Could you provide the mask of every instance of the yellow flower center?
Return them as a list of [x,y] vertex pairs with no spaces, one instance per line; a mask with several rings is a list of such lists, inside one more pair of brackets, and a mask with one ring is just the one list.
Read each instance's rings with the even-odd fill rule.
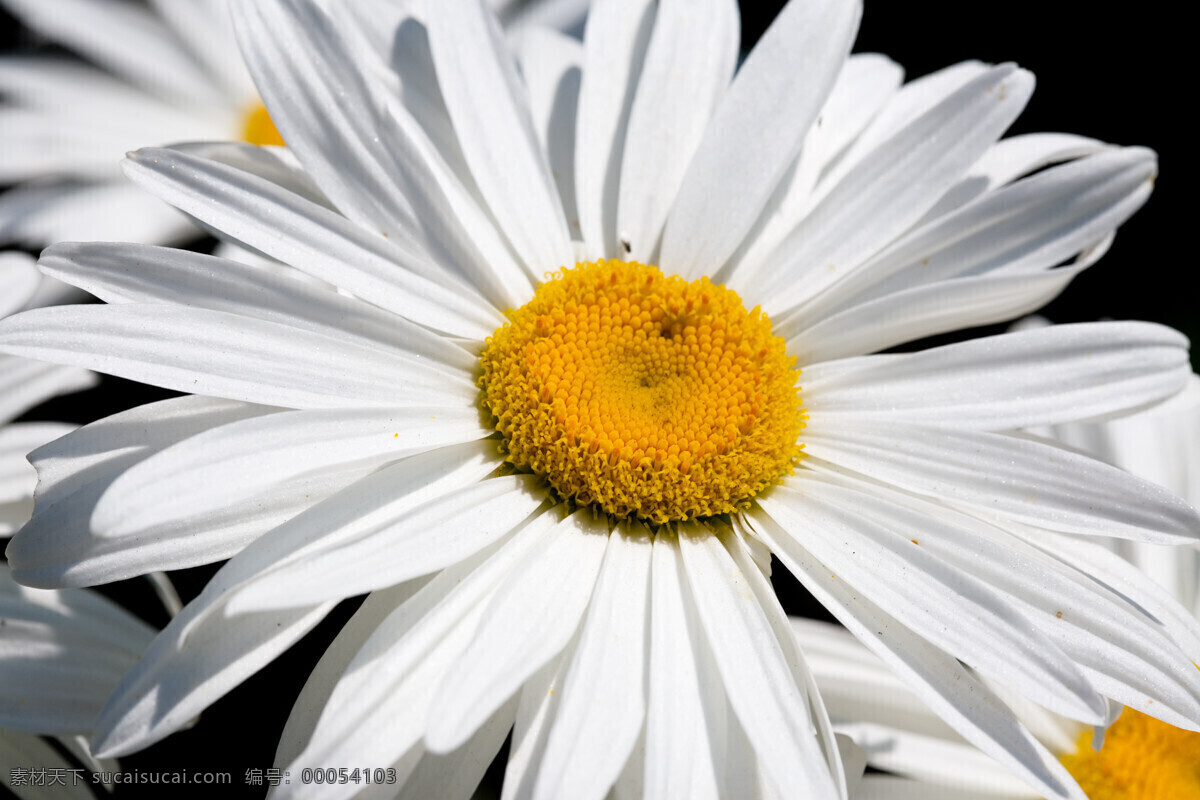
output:
[[1062,762],[1076,779],[1090,800],[1179,800],[1183,798],[1200,798],[1200,734],[1176,728],[1127,707],[1118,720],[1108,729],[1102,749],[1098,752],[1091,748],[1091,731],[1084,732],[1078,743],[1078,752],[1062,757]]
[[264,105],[260,101],[246,114],[243,124],[242,140],[257,145],[274,145],[283,146],[284,142]]
[[525,306],[508,312],[509,321],[492,335],[480,357],[482,401],[504,438],[507,461],[545,477],[561,496],[580,504],[594,504],[615,517],[633,516],[656,523],[729,513],[792,470],[802,453],[797,439],[805,418],[797,384],[799,371],[758,306],[748,313],[736,293],[703,278],[692,282],[665,276],[656,267],[612,260],[581,264],[554,274]]

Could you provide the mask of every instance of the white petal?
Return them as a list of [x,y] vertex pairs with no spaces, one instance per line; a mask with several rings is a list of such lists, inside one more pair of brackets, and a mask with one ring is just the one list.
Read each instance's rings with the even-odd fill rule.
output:
[[[207,429],[248,417],[271,413],[277,409],[197,396],[186,396],[143,405],[93,422],[31,454],[31,460],[40,475],[39,497],[52,505],[64,501],[70,493],[88,481],[107,476],[109,482],[134,463],[168,446]],[[106,476],[103,471],[106,465],[110,465]]]
[[726,698],[726,729],[722,736],[723,747],[717,752],[722,753],[724,777],[723,788],[725,796],[745,797],[749,800],[780,800],[778,792],[774,790],[770,780],[763,772],[759,758],[736,714]]
[[202,234],[191,220],[164,202],[124,180],[115,170],[109,181],[83,182],[28,183],[6,190],[0,197],[0,239],[35,248],[57,241],[135,241],[166,245],[182,244]]
[[515,697],[496,711],[458,750],[444,755],[425,753],[396,797],[400,800],[426,800],[430,798],[449,800],[469,800],[474,796],[485,773],[513,725],[518,702]]
[[6,131],[5,146],[0,152],[0,183],[9,184],[49,176],[74,177],[95,180],[110,180],[116,177],[115,166],[123,139],[103,131],[85,131],[81,128],[65,127],[75,122],[44,111],[5,106],[0,106],[0,130]]
[[[919,780],[914,780],[888,775],[873,775],[865,775],[863,781],[855,796],[855,800],[960,800],[964,797],[962,787],[941,785]],[[973,800],[1011,800],[1016,797],[1025,800],[1038,800],[1043,796],[1033,790],[1011,792],[1008,786],[1000,785],[989,787],[998,789],[997,793],[976,790],[973,786],[969,797]]]
[[[985,274],[1029,274],[1053,268],[1110,234],[1147,200],[1157,169],[1155,153],[1144,148],[1113,149],[1053,168],[992,192],[973,202],[960,204],[909,233],[824,293],[819,304],[822,314],[919,285],[955,277]],[[815,323],[814,313],[800,314],[797,322]]]
[[34,294],[41,280],[41,276],[35,266],[35,262],[27,255],[22,253],[0,253],[0,317],[4,317],[21,309]]
[[576,122],[584,54],[583,47],[577,39],[546,29],[530,27],[521,30],[514,44],[530,94],[530,109],[541,146],[545,149],[562,204],[572,240],[582,239],[575,190],[575,156]]
[[646,648],[649,584],[652,542],[649,532],[642,524],[621,525],[611,534],[577,646],[573,654],[534,789],[533,798],[590,798],[602,800],[621,772],[641,732],[646,702]]
[[[764,544],[755,538],[739,516],[732,519],[735,534],[725,534],[721,539],[755,595],[784,654],[796,685],[803,687],[806,692],[812,720],[816,728],[817,737],[840,798],[847,796],[846,772],[841,760],[842,747],[837,741],[826,709],[813,677],[793,636],[785,613],[766,574],[757,567],[752,548]],[[760,769],[766,769],[762,763],[763,757],[760,753]]]
[[181,633],[192,621],[188,610],[202,600],[194,601],[156,638],[137,665],[126,675],[97,720],[93,750],[104,757],[130,753],[147,746],[174,732],[219,698],[276,657],[315,626],[335,604],[330,603],[310,608],[234,616],[210,615],[205,622],[189,631],[185,640]]
[[[118,178],[117,164],[123,152],[146,144],[195,139],[233,138],[240,135],[242,109],[230,108],[214,95],[208,101],[171,94],[156,98],[94,67],[60,55],[0,58],[0,93],[7,99],[0,111],[0,126],[5,132],[5,147],[0,153],[0,171],[6,182],[50,177],[105,180]],[[141,76],[164,86],[163,64],[148,65]],[[89,16],[94,12],[95,0],[82,0]],[[118,7],[112,19],[118,19],[126,7]],[[65,6],[79,5],[79,0],[66,0]],[[64,7],[61,15],[64,20],[72,13]],[[208,86],[201,90],[213,94]]]
[[231,560],[209,581],[201,595],[184,609],[155,640],[138,666],[125,678],[97,723],[97,752],[104,754],[130,752],[170,733],[265,664],[313,627],[334,604],[328,603],[278,611],[269,610],[240,614],[229,612],[228,599],[277,561],[281,546],[289,545],[286,531],[281,530],[253,542]]
[[616,257],[618,253],[616,226],[620,171],[630,111],[657,7],[648,0],[597,0],[589,11],[584,37],[585,59],[581,82],[575,145],[575,182],[581,230],[589,259]]
[[923,76],[903,85],[892,95],[887,103],[842,155],[829,166],[818,185],[818,195],[822,196],[835,186],[864,159],[877,150],[879,146],[915,120],[925,114],[973,80],[984,74],[993,67],[978,61],[964,61]]
[[170,303],[232,313],[293,326],[318,333],[343,335],[351,340],[385,346],[411,358],[449,367],[448,375],[473,374],[478,362],[470,353],[441,336],[358,299],[345,296],[308,280],[302,273],[268,268],[187,251],[128,244],[58,244],[44,251],[38,265],[44,272],[80,287],[108,303]]
[[87,0],[62,0],[52,5],[32,0],[7,0],[9,6],[28,25],[52,40],[74,49],[102,66],[151,91],[193,102],[219,103],[219,96],[200,66],[192,61],[169,30],[147,9],[134,5],[91,2]]
[[764,262],[762,270],[738,272],[731,286],[767,299],[763,309],[774,315],[790,311],[851,272],[912,225],[1008,127],[1024,107],[1033,88],[1033,75],[1009,65],[998,66],[973,80],[878,147],[833,188],[778,247],[775,255]]
[[799,156],[780,182],[767,206],[751,232],[721,270],[711,276],[714,282],[726,282],[737,269],[752,269],[773,252],[776,246],[810,209],[815,184],[830,161],[842,153],[869,122],[884,107],[902,82],[904,71],[899,65],[878,54],[852,54],[847,60],[815,123],[809,130]]
[[426,582],[417,580],[371,593],[326,649],[295,700],[276,749],[274,765],[281,769],[288,767],[308,745],[318,720],[336,685],[348,668],[352,660],[383,620],[421,588]]
[[[1093,543],[1071,537],[1047,536],[1043,530],[1005,522],[1004,528],[1022,539],[1032,546],[1077,569],[1080,577],[1087,582],[1094,582],[1105,590],[1110,590],[1132,603],[1159,623],[1178,647],[1195,663],[1200,663],[1200,620],[1181,605],[1178,598],[1171,596],[1135,566],[1106,547],[1110,542]],[[1180,557],[1190,555],[1172,547],[1173,552]]]
[[51,111],[67,109],[81,113],[81,119],[92,119],[97,125],[108,126],[126,125],[131,132],[137,132],[141,121],[149,122],[151,127],[140,129],[147,132],[155,129],[158,115],[168,115],[176,121],[186,120],[190,115],[184,111],[161,102],[108,73],[75,59],[32,54],[28,55],[13,55],[10,50],[0,61],[0,87],[8,104],[35,109]]
[[[418,755],[424,751],[421,742],[437,686],[471,640],[495,590],[525,555],[547,542],[561,516],[553,510],[535,520],[498,548],[492,547],[440,573],[380,622],[338,678],[305,751],[291,763],[291,770],[352,760],[362,763],[392,763],[415,748]],[[282,797],[293,796],[304,788],[296,784],[279,792]],[[335,792],[348,796],[357,792],[354,786],[344,786]],[[413,765],[406,756],[404,766],[411,771]]]
[[463,151],[474,178],[506,237],[535,275],[575,263],[563,208],[530,115],[527,93],[493,15],[480,0],[456,3],[433,3],[428,6],[430,43],[441,89]]
[[23,499],[0,504],[0,536],[8,537],[16,533],[28,522],[33,510],[32,498],[23,498]]
[[[543,503],[547,491],[531,475],[497,476],[427,502],[399,518],[376,523],[376,529],[351,541],[321,547],[309,557],[321,559],[320,578],[313,580],[311,564],[295,561],[276,569],[241,593],[231,602],[231,609],[295,606],[303,598],[310,600],[342,599],[430,573],[461,560],[511,533]],[[377,495],[381,484],[387,485],[393,477],[389,471],[387,480],[376,481],[361,490]],[[355,498],[338,495],[332,503],[347,503]],[[358,485],[351,492],[361,491]]]
[[[867,723],[852,722],[839,727],[872,756],[871,763],[873,767],[900,775],[929,781],[936,784],[948,783],[960,791],[969,791],[971,800],[977,800],[976,790],[995,790],[996,795],[986,794],[985,798],[1002,796],[1008,798],[1041,798],[1040,794],[997,764],[992,758],[970,745]],[[929,796],[939,796],[921,794],[922,800]]]
[[286,481],[250,498],[198,511],[196,515],[152,528],[132,536],[115,538],[96,536],[90,529],[86,512],[92,508],[108,483],[89,484],[73,494],[68,506],[39,506],[29,524],[9,546],[8,554],[24,579],[33,585],[66,586],[90,585],[121,580],[159,570],[180,569],[227,559],[258,538],[370,473],[375,466],[369,462],[335,470],[328,470]]
[[526,681],[522,688],[512,735],[512,743],[506,767],[502,789],[502,800],[531,800],[535,780],[541,767],[549,734],[549,726],[556,714],[562,687],[578,637],[578,632],[559,657],[551,660]]
[[[1038,638],[1045,635],[1072,659],[1100,692],[1181,727],[1192,728],[1199,713],[1200,679],[1191,660],[1173,643],[1154,618],[1085,573],[1075,571],[1072,563],[1051,558],[985,523],[902,493],[886,492],[889,499],[921,513],[919,528],[911,525],[902,534],[919,538],[919,548],[982,580],[1028,620]],[[1042,531],[1036,540],[1054,542],[1063,539]],[[1192,641],[1200,624],[1193,620],[1188,631]],[[1064,747],[1071,748],[1075,733],[1065,737]],[[885,492],[881,487],[872,487],[873,492]],[[894,515],[899,525],[903,515]]]
[[1182,388],[1189,374],[1186,339],[1173,330],[1149,323],[1116,322],[1053,326],[976,339],[902,355],[871,356],[816,364],[803,369],[804,402],[817,430],[836,423],[842,429],[861,420],[932,424],[966,429],[1005,430],[1096,417],[1163,399]]
[[338,209],[296,157],[292,148],[276,146],[262,146],[241,142],[215,141],[192,141],[173,145],[170,149],[172,153],[182,153],[195,158],[216,163],[264,180],[278,188],[284,189],[322,207],[332,210]]
[[87,389],[96,385],[98,378],[95,374],[75,367],[65,367],[17,357],[0,355],[0,422],[11,420],[33,407],[58,395]]
[[83,590],[42,591],[15,585],[6,568],[0,569],[0,618],[4,619],[4,634],[0,639],[0,721],[3,727],[44,734],[69,734],[89,731],[102,705],[123,674],[131,668],[154,636],[155,630],[97,593]]
[[708,122],[731,80],[736,62],[740,28],[737,5],[730,0],[670,0],[660,3],[631,110],[620,172],[617,225],[622,257],[649,264],[657,251],[660,234],[689,164],[704,135]]
[[[1200,376],[1192,375],[1183,391],[1145,411],[1102,422],[1082,423],[1059,426],[1047,433],[1062,442],[1166,487],[1194,503],[1200,502],[1200,472],[1189,467],[1200,433]],[[1188,574],[1187,559],[1173,559],[1174,552],[1136,546],[1131,548],[1121,547],[1119,551],[1183,600],[1197,596],[1195,580],[1200,578],[1200,569]],[[1167,552],[1173,554],[1167,561],[1176,561],[1175,570],[1162,562],[1161,554]]]
[[984,674],[1016,688],[1058,713],[1093,724],[1103,723],[1104,702],[1074,662],[991,588],[968,572],[943,562],[928,549],[912,543],[913,534],[936,539],[939,527],[932,518],[893,505],[864,491],[856,491],[808,479],[796,488],[777,487],[757,499],[765,512],[844,582],[868,601],[889,610],[889,614],[918,635]]
[[404,360],[381,348],[341,340],[333,336],[228,313],[168,305],[125,304],[97,306],[64,306],[34,310],[0,321],[0,346],[10,353],[83,367],[166,388],[265,404],[297,408],[389,407],[398,402],[456,404],[475,396],[476,390],[468,378],[454,378]]
[[[275,3],[231,4],[247,60],[284,139],[339,210],[361,226],[363,238],[376,239],[425,254],[440,265],[444,277],[457,273],[464,289],[480,293],[501,309],[523,303],[532,285],[497,239],[491,224],[457,180],[425,132],[397,99],[396,75],[385,74],[395,68],[407,71],[414,61],[423,67],[423,28],[406,19],[388,40],[387,49],[401,48],[398,63],[371,68],[370,45],[356,24],[339,24],[348,10],[338,8],[339,16],[330,18],[316,2],[284,0]],[[406,80],[403,95],[414,93]],[[454,135],[451,128],[440,136]]]
[[272,486],[313,471],[333,469],[367,460],[379,465],[443,446],[484,438],[489,432],[479,426],[477,409],[398,408],[385,410],[322,410],[287,412],[235,422],[203,432],[146,459],[121,475],[106,492],[91,517],[92,527],[102,536],[120,537],[195,514],[205,508],[250,497]]
[[[401,582],[462,560],[506,534],[540,502],[543,493],[522,491],[533,481],[498,480],[496,485],[482,479],[500,463],[493,444],[469,443],[425,452],[375,471],[272,531],[264,546],[270,549],[269,563],[265,563],[248,586],[235,593],[228,603],[231,614],[316,603],[319,599],[337,599]],[[418,548],[417,558],[400,559],[399,563],[385,562],[397,577],[388,581],[372,570],[348,578],[364,586],[342,595],[344,561],[335,554],[348,545],[371,550],[377,539],[395,535],[402,543],[406,537],[421,539],[421,524],[440,525],[454,512],[446,508],[448,499],[464,494],[466,518],[478,510],[468,501],[498,500],[497,531],[487,526],[458,533],[457,546]],[[335,560],[337,569],[325,580],[310,573],[313,560]]]
[[997,142],[982,156],[957,185],[950,190],[926,215],[926,219],[935,219],[964,205],[979,196],[1024,175],[1030,174],[1057,162],[1074,160],[1100,152],[1110,147],[1100,141],[1071,134],[1055,133],[1033,133],[1008,137]]
[[1077,275],[1098,260],[1112,242],[1111,236],[1086,252],[1085,256],[1070,266],[1031,275],[988,275],[954,279],[898,291],[820,319],[815,325],[798,333],[792,332],[803,325],[799,316],[776,326],[776,333],[787,338],[789,352],[793,352],[803,361],[823,361],[879,351],[928,336],[1006,321],[1035,311],[1058,296]]
[[75,426],[64,423],[15,423],[0,427],[0,503],[8,503],[32,497],[37,480],[36,473],[25,456],[37,448],[74,430]]
[[756,532],[804,586],[854,634],[904,680],[911,690],[969,741],[1052,797],[1086,800],[1066,770],[1018,721],[990,690],[970,674],[957,661],[907,629],[894,618],[832,577],[830,570],[774,524],[770,518],[754,508],[749,514]]
[[828,96],[848,54],[861,14],[861,3],[842,0],[813,0],[789,3],[774,20],[741,67],[712,120],[684,178],[663,233],[661,264],[666,271],[692,278],[715,272],[732,254],[750,230],[802,145],[806,134]]
[[[472,285],[485,287],[500,283],[508,288],[506,293],[515,299],[502,306],[506,308],[524,303],[540,275],[521,262],[497,226],[472,174],[444,100],[435,67],[426,25],[412,17],[403,20],[394,30],[387,29],[380,75],[388,81],[397,80],[400,86],[390,94],[399,94],[404,106],[387,103],[394,119],[412,140],[417,170],[428,170],[446,199],[445,223],[430,220],[428,233],[448,255],[446,266],[456,266]],[[417,180],[409,194],[420,201],[416,210],[420,212],[438,204],[422,199],[426,180]],[[394,4],[384,3],[384,8],[373,14],[368,26],[377,26],[380,16],[397,12]],[[478,255],[455,240],[472,241]],[[352,61],[361,61],[356,52]]]
[[[949,783],[959,783],[984,784],[1004,788],[1020,796],[1034,791],[999,763],[962,739],[914,695],[903,681],[842,626],[809,619],[791,618],[792,627],[806,654],[840,735],[847,733],[863,748],[870,765],[906,775],[920,775]],[[1031,731],[1055,752],[1070,752],[1082,726],[1050,714],[1010,691],[1004,701],[1019,700],[1022,706],[1016,715],[1027,726],[1031,726],[1031,717],[1057,721]]]
[[840,624],[800,617],[789,617],[790,625],[822,692],[832,719],[837,723],[860,721],[905,728],[927,735],[952,740],[955,736],[953,730],[908,690],[901,678]]
[[247,105],[257,99],[255,88],[242,60],[227,11],[227,0],[194,0],[188,3],[179,3],[172,0],[150,0],[150,5],[197,59],[231,102],[239,101]]
[[844,766],[846,780],[848,789],[848,795],[854,796],[866,769],[866,751],[860,747],[847,735],[839,733],[836,736],[836,742],[840,755],[840,759]]
[[492,5],[500,9],[500,16],[507,30],[523,32],[526,28],[536,26],[556,29],[577,37],[590,10],[590,4],[585,0],[529,0],[525,2],[509,2],[492,0]]
[[[246,541],[237,535],[252,527],[263,517],[261,497],[248,507],[208,509],[196,528],[158,529],[132,541],[99,540],[93,536],[89,523],[96,501],[117,476],[151,454],[207,428],[255,414],[269,413],[274,409],[192,396],[188,396],[144,406],[92,423],[30,454],[39,475],[38,502],[32,521],[9,543],[8,558],[19,580],[33,586],[74,586],[108,582],[162,567],[149,565],[140,570],[142,557],[171,559],[169,568],[206,562],[202,555],[216,553],[207,561],[228,557]],[[233,551],[214,521],[223,522],[235,542]],[[309,487],[292,486],[301,501]],[[178,558],[198,557],[200,560],[180,565]],[[197,530],[205,530],[205,536],[195,536]]]
[[[1004,600],[1079,665],[1093,687],[1108,697],[1180,727],[1200,728],[1200,676],[1195,665],[1154,620],[1124,598],[1072,572],[1071,566],[1050,558],[1018,541],[995,542],[996,531],[957,514],[946,518],[950,526],[926,525],[929,535],[920,540],[922,549],[933,553],[951,565],[978,577],[1003,596]],[[927,504],[910,503],[928,513]]]
[[1101,535],[1163,543],[1190,543],[1200,537],[1200,522],[1195,511],[1175,495],[1125,472],[1089,458],[1047,444],[998,434],[892,422],[884,424],[863,420],[855,421],[852,432],[836,426],[818,432],[812,424],[803,432],[808,454],[904,489],[966,509],[983,518],[1011,519],[1048,529],[1085,535]]
[[731,704],[761,760],[762,767],[777,790],[784,793],[802,790],[820,797],[836,797],[838,793],[816,735],[804,687],[797,686],[780,644],[754,593],[714,533],[689,523],[680,526],[680,545],[692,597]]
[[529,555],[499,588],[468,648],[444,677],[432,707],[425,743],[434,753],[455,750],[497,708],[518,690],[522,683],[563,648],[577,628],[589,600],[609,538],[602,523],[590,520],[590,511],[581,510],[558,526],[546,546]]
[[461,281],[432,265],[421,253],[399,242],[376,236],[337,213],[248,172],[183,151],[157,148],[130,153],[123,164],[130,179],[235,241],[412,320],[462,337],[482,339],[501,323],[501,315]]
[[718,763],[725,725],[726,700],[693,605],[686,593],[679,545],[673,532],[661,531],[655,537],[652,570],[649,688],[646,725],[645,795],[648,800],[668,800],[685,797],[695,800],[717,800],[724,766]]
[[643,781],[645,765],[644,740],[644,731],[633,748],[633,750],[610,793],[611,800],[641,800],[644,796]]
[[[373,78],[387,88],[388,96],[401,100],[402,106],[397,110],[394,102],[390,102],[397,123],[412,139],[414,146],[430,148],[434,157],[426,159],[437,177],[443,168],[449,178],[457,180],[465,197],[468,193],[480,216],[491,220],[488,226],[495,235],[494,220],[486,216],[485,204],[472,177],[442,95],[431,51],[425,17],[421,2],[391,3],[386,0],[352,3],[329,8],[335,22],[346,22],[339,26],[350,47],[357,47],[359,36],[368,38],[379,55]],[[514,260],[503,244],[509,261]],[[375,88],[374,81],[368,81],[368,87]]]
[[[30,774],[31,769],[63,770],[63,775],[69,775],[76,766],[66,759],[48,742],[35,735],[0,728],[0,762],[8,766],[0,774],[0,784],[21,800],[96,800],[87,782],[81,781],[75,786],[69,777],[65,786],[50,786],[37,784]],[[24,768],[26,772],[23,779],[18,768]]]

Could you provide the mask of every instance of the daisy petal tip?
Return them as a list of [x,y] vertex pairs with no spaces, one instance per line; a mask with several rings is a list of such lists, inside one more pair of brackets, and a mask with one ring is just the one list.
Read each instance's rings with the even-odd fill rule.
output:
[[431,713],[424,740],[425,746],[429,753],[437,755],[444,755],[453,752],[469,739],[473,731],[463,725],[461,720],[451,715]]
[[162,152],[163,148],[159,147],[145,147],[127,151],[126,152],[122,163],[140,163],[150,159],[150,151]]
[[4,554],[8,560],[10,571],[10,575],[14,582],[30,588],[49,590],[63,588],[62,584],[47,579],[44,575],[40,575],[36,572],[31,572],[21,569],[19,555],[15,560],[12,544],[15,539],[9,542],[9,547]]
[[[119,729],[99,727],[89,744],[94,756],[99,759],[117,758],[126,756],[140,748],[130,743],[127,737],[118,735]],[[102,720],[104,715],[102,711]]]

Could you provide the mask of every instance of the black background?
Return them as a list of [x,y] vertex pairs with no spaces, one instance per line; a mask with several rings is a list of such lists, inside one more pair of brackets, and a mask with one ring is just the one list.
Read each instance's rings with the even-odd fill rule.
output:
[[[1194,69],[1181,67],[1194,45],[1179,23],[1156,3],[1122,4],[1122,14],[1104,13],[1102,4],[1079,2],[962,2],[958,0],[868,1],[855,51],[885,53],[906,68],[908,80],[966,58],[993,62],[1013,60],[1037,74],[1038,86],[1029,107],[1010,132],[1067,131],[1121,144],[1145,144],[1160,153],[1160,175],[1150,202],[1122,229],[1108,255],[1079,278],[1042,313],[1058,323],[1103,318],[1157,320],[1196,335],[1195,295],[1188,278],[1195,265],[1190,240],[1195,202],[1186,198],[1194,176],[1190,114],[1194,102]],[[263,790],[242,787],[246,769],[272,767],[275,746],[292,701],[327,643],[359,603],[349,600],[298,645],[212,706],[195,727],[122,760],[123,770],[229,771],[233,776],[232,790],[220,790],[221,796],[262,796]],[[24,417],[85,423],[127,407],[169,395],[163,392],[107,378],[99,389],[49,403]],[[164,625],[167,619],[144,583],[132,582],[104,590],[153,624]],[[743,2],[743,47],[751,47],[782,2]],[[823,615],[780,567],[774,579],[789,612]],[[217,567],[211,566],[171,574],[185,601],[196,595]],[[0,11],[5,50],[24,45],[29,40],[7,15]],[[121,787],[114,797],[169,796],[145,787]]]

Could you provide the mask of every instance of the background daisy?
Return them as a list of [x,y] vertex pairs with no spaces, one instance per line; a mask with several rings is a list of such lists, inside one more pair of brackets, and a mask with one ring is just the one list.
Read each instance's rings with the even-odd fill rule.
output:
[[243,65],[228,24],[225,0],[147,5],[119,0],[57,0],[50,2],[12,0],[4,5],[35,33],[82,56],[87,62],[51,54],[8,56],[0,64],[0,91],[4,96],[0,183],[18,184],[0,196],[0,240],[34,246],[65,239],[143,241],[174,244],[197,236],[189,220],[128,183],[120,174],[119,155],[150,141],[226,139],[274,143],[278,141]]
[[[3,7],[38,39],[64,48],[81,58],[66,57],[59,51],[4,56],[0,63],[0,186],[11,185],[0,197],[0,244],[38,247],[59,240],[135,241],[173,245],[197,238],[198,232],[187,218],[127,182],[118,166],[123,153],[151,143],[204,140],[230,140],[269,145],[282,144],[245,70],[228,22],[227,0],[153,0],[147,3],[125,0],[4,0]],[[586,0],[495,0],[494,4],[514,25],[537,24],[576,30],[586,11]],[[368,11],[386,12],[385,4]]]
[[[849,795],[856,800],[999,800],[1003,798],[1038,800],[1045,795],[966,743],[931,712],[878,660],[842,628],[813,620],[792,618],[792,624],[809,657],[836,729],[856,742],[866,763],[880,771],[864,775]],[[1093,729],[1046,711],[1013,695],[1005,696],[1026,725],[1080,780],[1089,797],[1189,797],[1200,787],[1200,776],[1193,770],[1200,734],[1173,728],[1131,710],[1113,709],[1121,718],[1095,741],[1104,741],[1098,757],[1092,745]],[[1109,762],[1097,769],[1096,765],[1102,758]]]

